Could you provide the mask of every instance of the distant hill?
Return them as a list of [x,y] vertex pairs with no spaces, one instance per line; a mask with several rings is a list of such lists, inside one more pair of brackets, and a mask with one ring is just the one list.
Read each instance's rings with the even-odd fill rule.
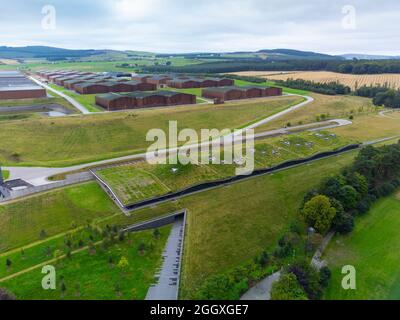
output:
[[340,56],[348,60],[356,59],[363,60],[385,60],[400,59],[400,56],[396,56],[378,55],[359,54],[344,54]]
[[300,59],[305,60],[344,60],[344,58],[338,56],[334,56],[330,55],[307,51],[303,51],[288,49],[264,49],[257,51],[240,51],[236,52],[214,53],[203,53],[171,54],[158,54],[157,57],[174,57],[179,56],[188,58],[207,59],[217,59],[219,58],[224,59],[247,60],[251,59],[264,60],[278,61],[287,60],[296,60]]
[[70,58],[85,57],[98,54],[104,54],[107,50],[74,50],[57,48],[42,46],[13,47],[0,46],[0,58],[16,59],[39,58],[53,59],[62,58]]
[[257,52],[256,54],[260,55],[264,54],[268,56],[267,57],[271,58],[282,59],[311,59],[332,60],[337,60],[338,58],[339,57],[335,56],[324,54],[308,51],[303,51],[288,49],[277,49],[269,50],[265,49]]

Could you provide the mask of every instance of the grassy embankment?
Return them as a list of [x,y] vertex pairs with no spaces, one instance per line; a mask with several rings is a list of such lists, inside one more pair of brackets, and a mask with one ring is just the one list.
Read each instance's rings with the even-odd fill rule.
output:
[[271,138],[267,140],[258,140],[255,145],[254,153],[248,155],[244,149],[243,158],[234,159],[236,163],[229,164],[173,165],[153,165],[146,162],[107,168],[97,172],[102,179],[106,181],[124,204],[130,204],[172,192],[184,189],[197,184],[227,178],[235,175],[235,169],[240,167],[243,160],[254,155],[254,164],[256,169],[264,168],[273,166],[288,160],[303,158],[307,157],[319,152],[336,149],[350,143],[349,142],[327,132],[311,133],[307,132],[300,134],[293,135],[283,138]]

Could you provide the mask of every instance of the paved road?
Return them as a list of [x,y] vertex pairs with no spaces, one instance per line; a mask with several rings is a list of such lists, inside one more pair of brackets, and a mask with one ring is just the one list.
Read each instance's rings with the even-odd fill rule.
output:
[[281,276],[281,272],[277,272],[259,282],[256,286],[253,287],[242,296],[240,300],[271,300],[271,292],[273,284],[279,280]]
[[184,230],[184,225],[185,221],[183,217],[179,217],[172,226],[172,229],[163,253],[163,261],[161,269],[158,274],[156,274],[157,283],[150,287],[146,296],[146,300],[178,300],[179,282],[181,266],[181,260],[183,248]]
[[48,85],[31,76],[29,78],[33,81],[39,85],[52,92],[60,96],[66,100],[72,105],[79,110],[84,114],[91,114],[91,113],[88,109],[71,97],[59,91],[54,89]]

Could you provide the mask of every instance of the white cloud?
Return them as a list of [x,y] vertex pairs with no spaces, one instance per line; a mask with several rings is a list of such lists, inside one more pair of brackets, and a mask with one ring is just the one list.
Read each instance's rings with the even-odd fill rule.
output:
[[110,4],[116,18],[126,20],[133,21],[137,20],[146,19],[156,14],[160,9],[162,1],[158,0],[119,0],[113,1]]
[[344,30],[341,26],[343,5],[348,4],[348,0],[327,1],[323,0],[200,0],[193,1],[183,0],[51,0],[57,11],[57,29],[51,32],[40,29],[41,7],[49,2],[45,0],[28,1],[16,0],[9,2],[0,0],[0,45],[23,45],[38,44],[74,48],[100,48],[146,50],[160,52],[227,51],[264,49],[281,47],[330,53],[358,52],[365,53],[400,53],[400,49],[396,47],[400,40],[400,22],[398,18],[400,10],[400,0],[382,0],[378,2],[359,0],[351,0],[357,11],[357,30]]

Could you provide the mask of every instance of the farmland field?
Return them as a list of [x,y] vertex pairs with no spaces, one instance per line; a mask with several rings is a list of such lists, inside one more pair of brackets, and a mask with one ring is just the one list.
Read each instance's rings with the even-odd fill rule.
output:
[[275,72],[270,72],[254,71],[252,72],[239,72],[234,74],[246,76],[255,76],[264,78],[270,80],[285,80],[290,78],[295,79],[301,79],[324,83],[337,81],[354,89],[358,87],[358,88],[364,85],[387,85],[393,88],[400,88],[400,74],[388,74],[366,75],[361,75],[345,74],[323,71],[304,71],[282,72],[283,73]]
[[[400,234],[398,231],[400,227],[400,200],[399,193],[378,201],[366,215],[356,220],[356,226],[354,231],[348,235],[335,237],[328,248],[325,256],[333,272],[333,276],[329,287],[325,297],[327,299],[358,299],[367,300],[400,299],[400,273],[399,269],[400,261]],[[341,283],[342,277],[341,268],[346,265],[351,265],[356,268],[357,276],[357,290],[342,290]]]
[[0,132],[0,139],[2,143],[0,150],[0,162],[4,165],[64,166],[83,163],[144,152],[151,143],[146,141],[146,134],[150,129],[157,128],[167,131],[170,119],[178,122],[178,129],[191,128],[198,130],[205,128],[239,128],[281,111],[304,100],[300,97],[279,97],[262,100],[226,104],[217,106],[213,105],[182,106],[178,107],[137,110],[131,110],[126,112],[110,113],[60,118],[23,120],[4,123]]

